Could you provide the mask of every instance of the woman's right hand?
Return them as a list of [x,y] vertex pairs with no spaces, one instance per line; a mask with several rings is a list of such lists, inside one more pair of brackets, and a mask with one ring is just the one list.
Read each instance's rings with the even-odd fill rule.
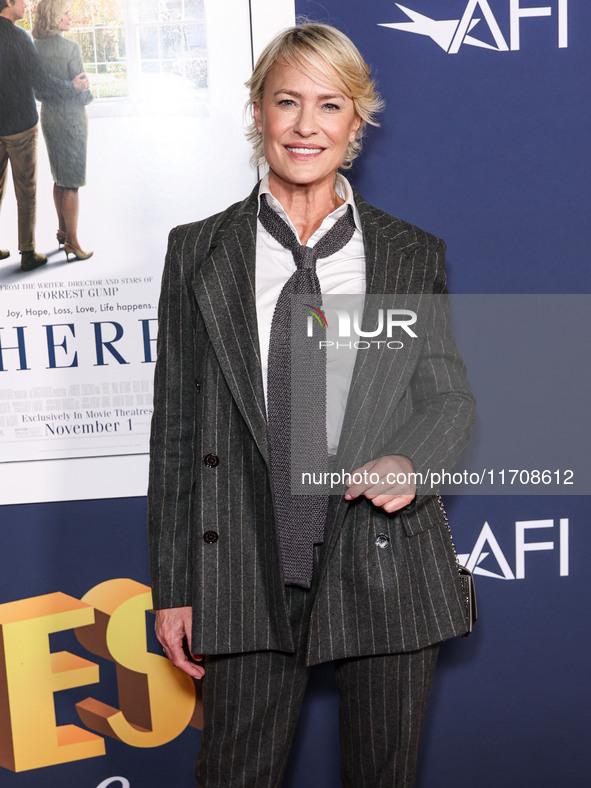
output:
[[201,679],[204,674],[204,668],[200,665],[194,663],[203,659],[202,655],[191,655],[191,659],[189,659],[182,643],[186,637],[186,643],[191,644],[192,618],[192,608],[188,606],[155,610],[156,618],[155,631],[158,639],[161,644],[166,655],[174,665],[196,679]]

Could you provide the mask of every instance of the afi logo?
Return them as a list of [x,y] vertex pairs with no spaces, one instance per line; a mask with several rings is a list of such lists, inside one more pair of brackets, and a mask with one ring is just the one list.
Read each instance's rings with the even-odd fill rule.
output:
[[[468,0],[462,18],[438,20],[429,17],[396,2],[396,6],[412,21],[393,23],[381,23],[382,26],[429,37],[445,51],[449,54],[457,54],[462,44],[501,52],[499,51],[520,50],[520,27],[522,19],[534,17],[556,17],[558,48],[568,47],[568,0],[552,0],[552,5],[521,7],[521,0],[497,0],[509,4],[510,27],[508,44],[499,25],[488,0]],[[471,33],[483,19],[495,44],[487,43]],[[478,34],[481,27],[474,31]]]
[[[561,518],[558,523],[557,534],[555,524],[553,519],[543,520],[519,521],[515,522],[515,572],[510,566],[488,522],[485,523],[470,554],[458,555],[459,561],[475,574],[494,578],[510,580],[526,578],[526,553],[558,550],[558,570],[560,576],[569,576],[569,519]],[[552,541],[537,541],[527,536],[532,532],[540,529],[553,529],[551,533],[554,537]],[[497,572],[480,565],[484,562],[490,566],[491,562],[490,555],[496,562]]]

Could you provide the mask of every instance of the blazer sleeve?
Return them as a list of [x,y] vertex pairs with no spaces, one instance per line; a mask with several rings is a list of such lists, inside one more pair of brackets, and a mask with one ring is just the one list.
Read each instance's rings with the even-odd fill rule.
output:
[[195,342],[196,304],[190,288],[194,257],[182,252],[187,231],[176,227],[170,234],[163,276],[158,313],[159,324],[154,389],[154,406],[150,442],[150,467],[148,497],[148,524],[153,600],[155,609],[191,604],[191,553],[192,499],[194,472],[194,441],[196,429]]
[[[395,435],[395,453],[406,455],[411,459],[417,472],[448,470],[456,463],[466,446],[475,417],[475,400],[468,382],[465,364],[458,351],[451,327],[445,265],[445,244],[440,239],[433,239],[414,254],[424,258],[422,262],[425,272],[434,272],[432,290],[434,297],[428,305],[428,318],[421,353],[410,383],[413,411]],[[418,491],[431,492],[430,487]]]

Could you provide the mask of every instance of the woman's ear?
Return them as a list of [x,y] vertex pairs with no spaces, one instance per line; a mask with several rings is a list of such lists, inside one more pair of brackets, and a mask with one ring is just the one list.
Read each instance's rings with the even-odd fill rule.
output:
[[260,106],[258,102],[253,102],[253,114],[255,121],[256,128],[259,133],[262,131],[262,114]]

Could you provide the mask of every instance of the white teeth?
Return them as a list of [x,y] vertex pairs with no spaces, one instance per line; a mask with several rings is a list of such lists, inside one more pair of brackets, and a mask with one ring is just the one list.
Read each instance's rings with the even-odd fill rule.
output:
[[322,152],[322,148],[313,149],[309,148],[298,148],[294,147],[286,146],[287,150],[298,154],[309,155],[316,154]]

